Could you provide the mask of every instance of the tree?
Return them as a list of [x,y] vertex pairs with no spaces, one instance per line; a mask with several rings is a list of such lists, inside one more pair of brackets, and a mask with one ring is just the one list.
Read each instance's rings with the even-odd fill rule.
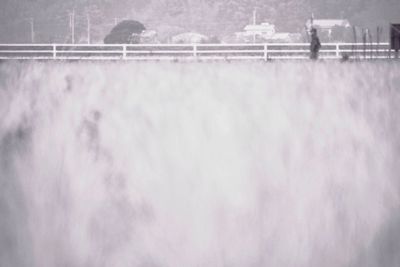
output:
[[107,36],[105,37],[104,42],[106,44],[112,44],[135,43],[139,43],[140,38],[137,38],[145,29],[144,25],[141,23],[137,21],[133,20],[124,20],[115,26]]

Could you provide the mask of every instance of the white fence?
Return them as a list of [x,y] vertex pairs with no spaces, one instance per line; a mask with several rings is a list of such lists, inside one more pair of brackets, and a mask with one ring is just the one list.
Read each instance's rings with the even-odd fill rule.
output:
[[[48,60],[52,59],[59,60],[169,60],[259,60],[288,59],[305,59],[309,58],[309,43],[267,43],[265,44],[130,44],[112,45],[78,44],[74,45],[70,44],[0,44],[0,59],[39,59]],[[355,59],[374,59],[393,58],[395,54],[391,51],[388,43],[369,43],[365,44],[361,43],[323,43],[319,55],[322,59],[340,59],[346,56]]]

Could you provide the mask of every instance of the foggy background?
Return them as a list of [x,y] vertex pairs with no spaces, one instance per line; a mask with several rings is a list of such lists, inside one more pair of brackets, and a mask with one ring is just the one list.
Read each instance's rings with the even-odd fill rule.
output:
[[92,43],[102,43],[105,36],[115,24],[124,19],[132,19],[140,21],[149,29],[156,30],[161,39],[176,34],[189,31],[197,32],[222,39],[239,31],[252,20],[252,12],[256,8],[258,23],[265,21],[275,24],[278,31],[297,33],[304,31],[305,21],[310,18],[313,12],[315,18],[328,19],[348,19],[352,25],[359,27],[370,28],[372,32],[379,26],[384,28],[383,38],[387,38],[388,27],[390,22],[400,22],[400,4],[398,0],[167,0],[20,0],[0,0],[0,43],[31,43],[31,26],[34,25],[35,43],[67,43],[71,41],[70,26],[70,17],[73,10],[75,11],[76,43],[85,42],[88,20],[90,20]]

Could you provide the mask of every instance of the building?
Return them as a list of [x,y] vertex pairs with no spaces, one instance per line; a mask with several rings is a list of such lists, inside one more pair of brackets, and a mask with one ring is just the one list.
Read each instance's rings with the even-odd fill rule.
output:
[[277,32],[272,36],[265,41],[272,42],[278,42],[287,43],[300,42],[302,37],[300,33],[293,33],[281,32]]
[[275,25],[266,22],[259,24],[250,24],[245,26],[243,32],[237,32],[236,35],[236,39],[241,41],[250,42],[254,42],[271,38],[275,33]]
[[313,18],[306,21],[306,27],[309,33],[310,33],[312,28],[315,28],[319,30],[322,34],[326,34],[328,37],[328,39],[332,39],[332,32],[334,28],[337,28],[346,29],[351,27],[351,25],[347,19],[313,19]]
[[328,31],[331,30],[336,27],[342,27],[347,28],[351,26],[348,20],[344,19],[309,19],[308,21],[307,19],[306,25],[307,29],[311,29],[311,27],[318,28],[324,31]]
[[153,43],[159,43],[157,32],[154,30],[144,30],[140,35],[140,43],[152,44]]
[[277,32],[274,25],[266,22],[259,24],[253,24],[245,26],[244,31],[236,33],[236,41],[249,43],[250,42],[258,43],[265,42],[283,42],[287,43],[292,42],[298,42],[301,38],[301,34],[295,33],[281,32]]
[[245,26],[244,31],[245,35],[249,36],[253,36],[253,35],[265,38],[272,36],[275,34],[275,25],[271,24],[267,22],[266,22],[259,24],[249,25]]
[[207,43],[209,39],[207,36],[198,33],[192,32],[185,32],[187,33],[182,33],[174,36],[172,37],[171,42],[177,44],[186,44],[203,43]]

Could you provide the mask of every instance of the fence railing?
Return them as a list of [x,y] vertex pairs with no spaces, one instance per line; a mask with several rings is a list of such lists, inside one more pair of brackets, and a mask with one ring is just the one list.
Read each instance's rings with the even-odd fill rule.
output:
[[[309,43],[266,43],[264,44],[119,44],[115,45],[95,44],[6,44],[0,44],[0,59],[39,59],[48,60],[52,59],[61,60],[175,60],[259,60],[288,59],[305,59],[309,58]],[[339,59],[343,58],[362,59],[374,59],[393,58],[395,54],[391,51],[388,43],[324,43],[319,53],[319,57],[323,59]]]

